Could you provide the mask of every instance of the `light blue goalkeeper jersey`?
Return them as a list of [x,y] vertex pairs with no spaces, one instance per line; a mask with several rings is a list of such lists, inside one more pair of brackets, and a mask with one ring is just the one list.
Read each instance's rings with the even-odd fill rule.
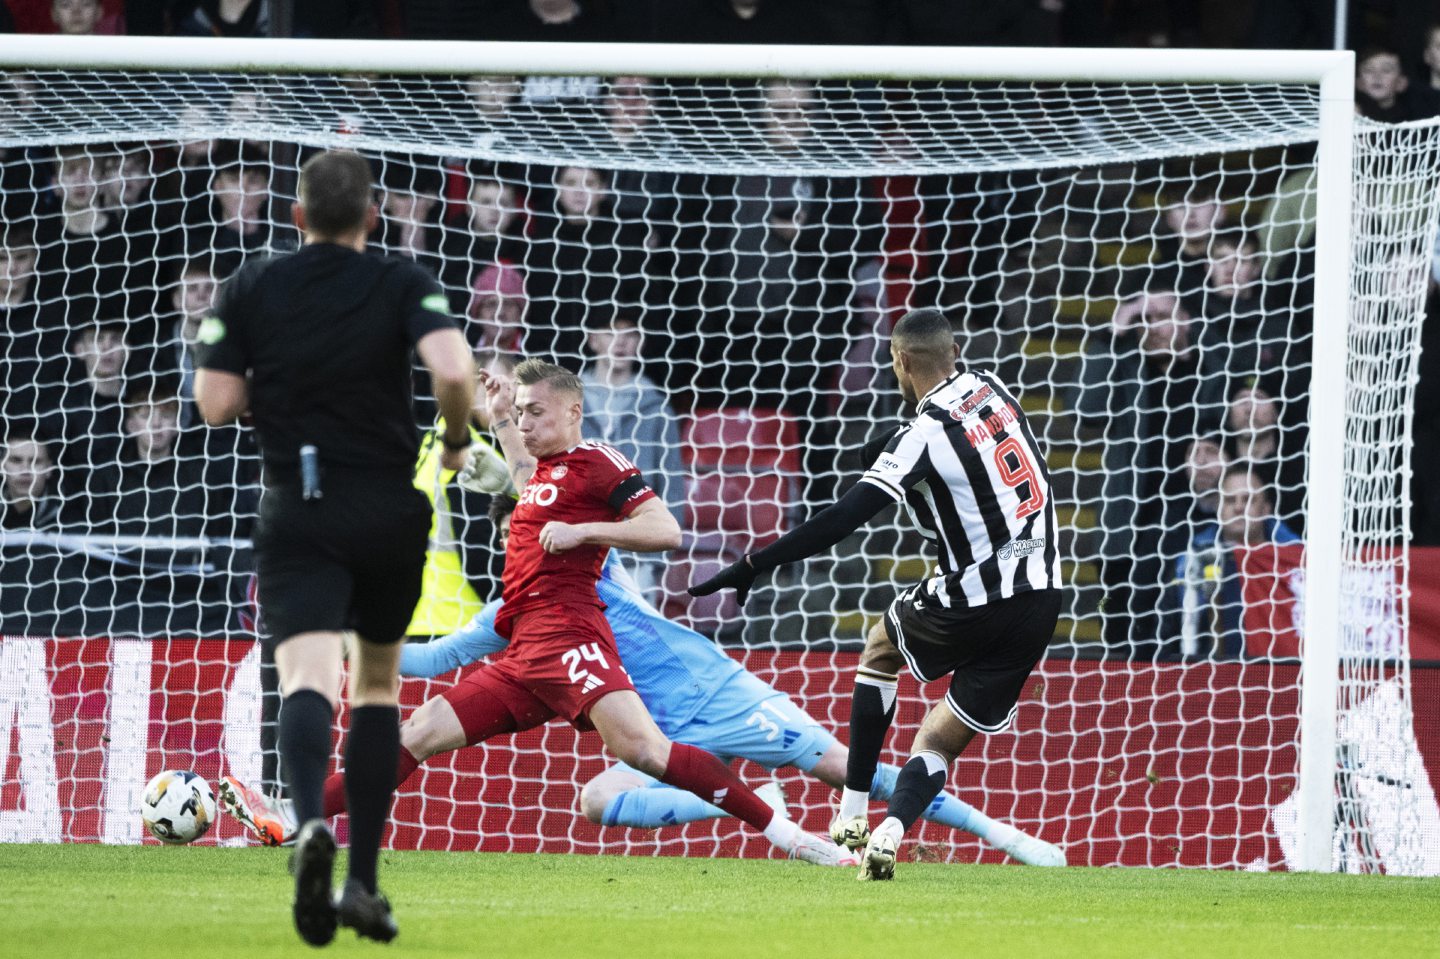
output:
[[[612,549],[605,560],[597,589],[624,665],[645,705],[662,730],[670,732],[686,724],[723,689],[729,699],[738,694],[749,703],[776,694],[775,690],[745,670],[706,637],[668,620],[644,598],[632,578]],[[458,668],[505,648],[509,644],[493,628],[502,601],[491,602],[462,629],[437,641],[404,645],[400,665],[401,674],[429,678]]]

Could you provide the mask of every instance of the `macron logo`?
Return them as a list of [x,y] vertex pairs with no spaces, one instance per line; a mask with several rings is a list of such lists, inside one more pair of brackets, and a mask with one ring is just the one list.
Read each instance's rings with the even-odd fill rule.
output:
[[712,798],[712,804],[718,806],[723,802],[728,792],[728,787],[715,791]]

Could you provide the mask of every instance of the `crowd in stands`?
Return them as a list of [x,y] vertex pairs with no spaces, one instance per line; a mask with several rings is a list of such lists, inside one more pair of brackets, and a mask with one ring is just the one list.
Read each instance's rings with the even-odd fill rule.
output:
[[[736,487],[690,480],[729,468],[727,453],[708,460],[689,431],[700,412],[725,407],[781,423],[785,484],[756,500],[824,504],[847,475],[839,459],[896,411],[873,384],[886,363],[885,330],[906,306],[936,304],[964,315],[968,304],[1005,301],[1026,269],[986,236],[987,219],[958,205],[986,194],[983,180],[912,183],[907,234],[893,182],[813,175],[689,174],[374,154],[380,217],[374,249],[422,262],[440,278],[482,364],[502,368],[518,354],[552,357],[583,372],[587,433],[633,458],[693,534],[687,548],[697,566],[741,553],[775,530],[732,525],[699,491],[733,497]],[[215,571],[248,568],[245,549],[259,498],[258,458],[246,430],[204,428],[194,410],[194,350],[222,282],[250,257],[296,246],[287,201],[304,151],[279,143],[202,141],[0,150],[0,320],[4,324],[0,530],[87,533],[88,541],[0,566],[0,624],[6,632],[208,634],[236,631],[248,582]],[[1144,202],[1158,219],[1148,263],[1116,286],[1114,313],[1090,333],[1077,377],[1052,382],[1056,398],[1104,452],[1098,488],[1078,497],[1100,507],[1092,553],[1103,585],[1107,644],[1157,655],[1241,656],[1235,562],[1224,547],[1303,539],[1312,244],[1303,229],[1279,245],[1258,223],[1296,191],[1268,184],[1269,211],[1242,202],[1219,177],[1182,175]],[[642,76],[555,81],[487,77],[459,82],[475,111],[495,116],[559,99],[590,101],[616,145],[657,144],[656,87]],[[1379,48],[1359,60],[1356,109],[1386,119],[1440,112],[1440,28],[1422,51],[1427,73],[1407,74],[1400,57]],[[820,89],[810,83],[760,83],[764,143],[778,154],[806,150]],[[170,6],[165,23],[178,33],[264,31],[266,3],[203,1]],[[59,0],[45,5],[62,32],[114,32],[133,21],[132,10],[96,0]],[[1440,495],[1417,474],[1415,526],[1420,541],[1440,541]],[[1416,453],[1435,452],[1437,375],[1423,370]],[[707,10],[768,17],[768,2],[706,5]],[[434,421],[424,381],[417,381],[417,428]],[[1085,3],[1038,3],[1055,24]],[[543,18],[570,5],[536,1],[521,9]],[[230,112],[261,108],[241,93],[224,106]],[[60,597],[39,603],[44,584],[61,584]],[[411,18],[447,5],[414,3]]]

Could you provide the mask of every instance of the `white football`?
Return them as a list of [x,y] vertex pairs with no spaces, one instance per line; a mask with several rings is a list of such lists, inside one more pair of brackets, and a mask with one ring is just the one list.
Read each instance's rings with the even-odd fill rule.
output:
[[216,802],[212,789],[205,779],[193,772],[168,770],[158,774],[147,783],[141,795],[142,817],[148,831],[156,838],[168,844],[184,844],[194,841],[206,833],[216,818]]

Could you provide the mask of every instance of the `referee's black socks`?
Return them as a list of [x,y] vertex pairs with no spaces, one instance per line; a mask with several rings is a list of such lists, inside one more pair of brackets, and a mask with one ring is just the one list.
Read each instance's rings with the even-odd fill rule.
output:
[[328,699],[315,689],[303,688],[285,697],[279,715],[278,744],[285,778],[299,825],[323,816],[323,787],[329,765],[333,708]]
[[899,820],[907,833],[944,787],[947,776],[948,765],[939,755],[923,750],[910,757],[898,774],[895,789],[889,802],[888,815]]
[[379,850],[395,787],[400,744],[398,706],[366,705],[352,709],[345,753],[345,785],[350,827],[350,838],[348,875],[359,881],[370,894],[377,893],[377,862]]

